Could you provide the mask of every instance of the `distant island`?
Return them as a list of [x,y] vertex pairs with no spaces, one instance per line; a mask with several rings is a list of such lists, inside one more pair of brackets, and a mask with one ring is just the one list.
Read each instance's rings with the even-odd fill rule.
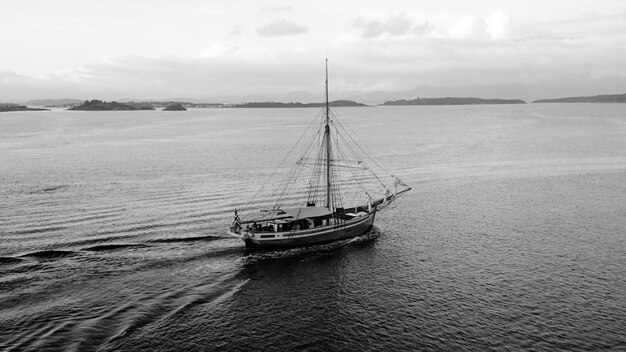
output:
[[32,108],[25,106],[17,104],[7,103],[3,104],[0,104],[0,112],[21,111],[43,111],[48,110],[50,109],[38,108]]
[[140,110],[155,110],[154,106],[134,103],[120,103],[115,101],[107,102],[100,100],[86,100],[83,104],[74,106],[74,107],[67,109],[69,110],[92,111],[117,111]]
[[553,99],[542,99],[533,101],[533,103],[626,103],[626,94],[617,94],[613,95],[601,95],[582,97],[569,97]]
[[159,108],[162,109],[175,104],[179,104],[187,109],[192,108],[220,108],[227,107],[227,104],[221,103],[204,103],[181,101],[145,101],[143,102],[128,102],[125,104],[134,105],[138,105],[151,106],[155,108]]
[[174,103],[176,104],[171,104],[164,108],[163,111],[185,111],[187,110],[183,105],[179,103]]
[[[326,103],[308,103],[292,102],[288,103],[276,102],[249,102],[251,103],[235,104],[226,106],[226,107],[241,108],[301,108],[320,107],[324,107]],[[368,105],[348,100],[338,100],[336,101],[329,102],[329,106],[336,107],[364,107]]]
[[525,101],[517,99],[491,99],[473,98],[469,97],[465,98],[450,97],[438,98],[418,98],[408,100],[404,99],[391,101],[387,101],[381,105],[386,106],[394,106],[417,105],[468,105],[491,104],[525,104]]

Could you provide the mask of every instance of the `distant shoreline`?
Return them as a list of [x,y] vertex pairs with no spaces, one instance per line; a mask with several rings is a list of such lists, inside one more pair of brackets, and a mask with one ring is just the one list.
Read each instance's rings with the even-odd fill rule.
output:
[[[317,108],[324,107],[325,103],[280,102],[272,101],[249,102],[232,104],[226,103],[202,103],[183,101],[161,101],[125,102],[94,100],[81,101],[74,99],[41,99],[28,101],[26,105],[11,103],[0,103],[0,112],[17,111],[43,111],[50,107],[55,108],[65,108],[69,110],[90,111],[131,111],[164,109],[173,105],[179,105],[186,109],[193,108]],[[328,103],[332,107],[361,107],[384,106],[436,106],[459,105],[485,105],[508,104],[524,104],[528,103],[520,99],[489,99],[470,97],[418,98],[412,99],[390,100],[380,104],[369,105],[351,100],[338,100]],[[626,103],[626,94],[615,94],[611,95],[602,95],[533,100],[529,103]],[[44,102],[44,108],[38,107],[29,107],[25,105],[41,106]]]
[[616,94],[614,95],[600,95],[592,96],[572,97],[568,97],[552,99],[542,99],[533,101],[533,103],[626,103],[626,94]]
[[4,112],[23,111],[44,111],[49,110],[51,109],[41,108],[33,108],[22,105],[9,103],[7,104],[0,104],[0,112]]
[[421,98],[417,97],[416,99],[407,100],[405,99],[390,101],[380,104],[383,106],[396,106],[419,105],[482,105],[505,104],[526,104],[525,101],[518,99],[486,99],[469,97],[465,98],[452,97],[436,98]]

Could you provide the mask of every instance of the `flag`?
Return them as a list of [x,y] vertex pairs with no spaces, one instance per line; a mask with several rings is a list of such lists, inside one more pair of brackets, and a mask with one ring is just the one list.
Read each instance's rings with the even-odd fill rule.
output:
[[234,221],[233,222],[232,228],[235,230],[237,230],[241,228],[241,223],[240,219],[238,215],[237,209],[235,209]]

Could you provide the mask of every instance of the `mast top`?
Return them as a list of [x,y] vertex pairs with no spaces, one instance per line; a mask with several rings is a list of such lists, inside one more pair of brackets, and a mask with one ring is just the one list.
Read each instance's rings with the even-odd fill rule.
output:
[[326,126],[330,125],[329,124],[329,104],[328,85],[328,60],[326,57],[325,62],[325,90],[326,120]]

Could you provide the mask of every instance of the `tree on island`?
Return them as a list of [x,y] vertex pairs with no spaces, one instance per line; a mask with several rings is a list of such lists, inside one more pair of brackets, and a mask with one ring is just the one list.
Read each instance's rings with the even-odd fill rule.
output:
[[108,102],[103,101],[94,99],[95,100],[86,100],[82,105],[78,105],[71,108],[69,110],[96,111],[110,111],[143,110],[154,110],[153,107],[144,103],[130,103],[126,104],[117,102],[116,101]]
[[173,103],[175,104],[171,104],[164,108],[163,111],[184,111],[188,110],[181,104],[179,103]]
[[[327,104],[323,103],[308,103],[292,102],[286,103],[269,101],[271,102],[253,102],[238,104],[231,105],[231,107],[240,108],[300,108],[323,107]],[[367,106],[367,105],[348,100],[339,100],[335,101],[329,102],[329,106],[336,107],[354,107]]]

